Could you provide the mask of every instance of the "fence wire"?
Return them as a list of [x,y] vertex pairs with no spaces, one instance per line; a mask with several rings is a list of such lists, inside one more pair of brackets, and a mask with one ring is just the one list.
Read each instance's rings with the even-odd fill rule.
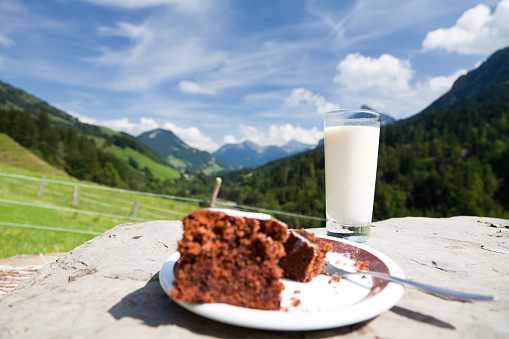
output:
[[[27,184],[19,181],[19,179],[48,184],[53,184],[100,190],[105,191],[169,199],[181,201],[200,203],[210,203],[210,201],[202,199],[146,192],[115,188],[91,184],[43,178],[10,173],[0,172],[0,176],[6,181],[19,186],[26,186],[22,188],[38,189],[39,186]],[[14,200],[0,198],[0,202],[8,204],[13,204],[31,207],[50,209],[60,211],[79,213],[112,218],[125,219],[144,222],[152,219],[140,218],[129,216],[71,208],[32,203]],[[218,207],[232,208],[286,216],[325,222],[325,218],[316,217],[293,213],[250,206],[229,202],[215,201]],[[130,208],[118,206],[97,200],[103,197],[99,194],[85,192],[80,192],[80,196],[83,195],[93,198],[91,199],[80,197],[79,200],[89,204],[126,211],[132,210]],[[4,222],[0,222],[0,225],[18,227],[35,228],[49,230],[91,234],[100,234],[99,232],[95,232],[83,230],[73,230],[36,225],[32,225]],[[154,206],[143,205],[143,209],[150,209],[161,212],[181,216],[187,214]],[[65,190],[65,192],[44,188],[44,192],[61,197],[72,194],[72,190]],[[163,215],[142,211],[138,213],[148,216],[164,219],[168,219],[168,217]],[[133,201],[115,198],[108,198],[109,202],[127,203],[132,204]]]

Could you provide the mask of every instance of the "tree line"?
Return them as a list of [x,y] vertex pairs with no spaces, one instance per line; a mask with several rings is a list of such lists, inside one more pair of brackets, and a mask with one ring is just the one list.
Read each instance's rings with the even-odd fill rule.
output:
[[[374,220],[408,216],[447,217],[458,215],[473,215],[509,218],[509,91],[507,86],[498,86],[467,100],[460,100],[452,105],[431,108],[413,117],[381,128],[374,211]],[[0,130],[48,162],[77,178],[111,186],[158,193],[209,199],[216,178],[195,172],[191,177],[163,181],[153,177],[148,167],[141,168],[132,158],[127,162],[102,149],[91,135],[79,132],[73,127],[53,126],[46,112],[42,111],[36,116],[27,111],[0,109]],[[271,162],[258,168],[249,168],[222,174],[223,182],[219,195],[221,199],[245,205],[324,218],[325,212],[324,147],[319,148]],[[311,227],[324,226],[321,221],[312,221],[280,215],[274,215],[294,227]],[[138,147],[120,134],[113,136],[101,135],[106,144],[113,143],[121,147]]]
[[[70,175],[78,179],[99,183],[107,186],[141,190],[150,190],[155,183],[148,168],[140,169],[134,168],[118,158],[113,154],[101,149],[90,135],[78,132],[76,128],[71,126],[56,126],[52,124],[49,115],[42,109],[36,117],[27,110],[5,109],[0,109],[0,132],[8,135],[20,144],[50,164],[65,171]],[[105,143],[114,143],[126,148],[126,141],[118,136],[103,136]]]
[[[468,99],[460,100],[452,105],[432,108],[413,117],[382,128],[381,131],[373,219],[378,220],[407,216],[448,217],[460,215],[472,215],[509,218],[509,86],[501,85]],[[321,217],[325,215],[324,151],[323,147],[277,161],[255,169],[246,169],[225,174],[221,197],[225,199],[267,208]],[[311,222],[290,218],[289,223],[300,226],[324,226],[319,222]]]

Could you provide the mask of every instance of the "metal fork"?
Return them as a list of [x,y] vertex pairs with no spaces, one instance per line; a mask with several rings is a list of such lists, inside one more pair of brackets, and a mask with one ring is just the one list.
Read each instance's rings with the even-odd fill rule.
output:
[[489,296],[466,293],[442,288],[400,278],[379,272],[367,271],[350,272],[339,268],[329,262],[325,261],[322,269],[330,274],[330,275],[338,277],[348,275],[369,275],[374,277],[401,284],[402,285],[409,285],[425,291],[450,297],[460,300],[483,300],[485,301],[498,299],[494,296]]

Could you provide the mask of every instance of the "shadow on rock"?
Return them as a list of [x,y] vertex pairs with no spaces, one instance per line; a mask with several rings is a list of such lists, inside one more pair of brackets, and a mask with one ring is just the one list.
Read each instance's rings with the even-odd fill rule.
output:
[[156,273],[145,286],[127,295],[119,302],[108,311],[115,319],[119,320],[126,317],[142,320],[146,326],[154,327],[165,326],[177,326],[188,330],[194,333],[225,338],[236,338],[240,337],[247,338],[325,338],[345,334],[356,331],[363,328],[369,321],[339,328],[319,331],[301,332],[288,332],[270,331],[249,329],[225,324],[204,318],[184,309],[170,299],[162,289],[158,279],[158,273]]
[[442,321],[434,317],[417,312],[406,309],[398,306],[394,306],[391,311],[399,315],[406,317],[410,319],[429,324],[442,328],[454,330],[457,329],[452,325]]

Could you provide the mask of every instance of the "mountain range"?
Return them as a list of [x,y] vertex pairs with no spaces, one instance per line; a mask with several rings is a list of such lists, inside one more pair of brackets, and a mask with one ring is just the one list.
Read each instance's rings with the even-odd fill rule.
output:
[[[147,157],[158,164],[171,167],[181,172],[201,172],[207,174],[213,174],[248,167],[257,167],[271,161],[309,150],[323,144],[323,140],[316,145],[306,144],[293,140],[282,146],[271,145],[267,146],[261,146],[252,141],[235,144],[227,144],[211,154],[191,147],[184,142],[172,132],[164,129],[158,129],[143,133],[136,138],[126,133],[112,131],[105,127],[92,125],[81,122],[76,118],[25,92],[0,81],[0,107],[7,109],[24,110],[30,112],[36,117],[42,109],[48,114],[53,125],[62,127],[71,126],[80,132],[100,139],[104,136],[108,136],[114,143],[119,144],[123,148],[127,145],[133,151]],[[382,118],[382,127],[392,123],[396,120],[383,113]],[[109,147],[108,151],[113,152],[119,151]],[[109,146],[110,142],[101,144]],[[363,105],[363,109],[371,109]],[[128,161],[130,156],[124,156]],[[133,158],[140,158],[139,154]]]
[[311,145],[292,140],[281,147],[272,145],[266,146],[261,146],[251,141],[247,140],[246,142],[235,144],[226,144],[212,154],[215,158],[220,159],[232,165],[234,168],[238,169],[246,167],[257,167],[271,161],[285,157],[314,148],[317,145]]
[[[509,218],[509,107],[509,47],[496,52],[477,68],[458,79],[449,91],[418,114],[385,126],[381,129],[374,211],[374,220],[406,216],[443,217],[457,215],[477,215]],[[134,137],[105,128],[85,124],[27,93],[0,82],[0,130],[40,157],[78,179],[93,181],[112,186],[177,195],[209,197],[214,183],[214,178],[201,173],[185,178],[159,154]],[[241,204],[324,218],[324,149],[320,145],[312,149],[269,162],[256,168],[247,168],[222,174],[223,181],[219,198]],[[303,222],[283,214],[275,215],[295,227],[312,227],[314,222]],[[247,142],[243,147],[249,147],[253,157],[261,151],[257,146]],[[284,154],[278,150],[268,147],[262,151]],[[296,151],[295,142],[286,154]]]
[[167,130],[158,129],[143,133],[137,137],[121,132],[117,132],[105,127],[92,125],[81,122],[76,118],[25,92],[0,81],[0,109],[28,112],[36,119],[43,110],[49,117],[53,126],[64,128],[71,127],[95,140],[96,144],[105,151],[114,154],[121,159],[130,167],[137,171],[145,167],[153,174],[161,178],[168,177],[173,178],[178,176],[178,172],[199,172],[209,175],[246,167],[254,167],[262,165],[270,161],[310,149],[315,146],[292,141],[282,147],[274,146],[260,146],[250,141],[239,144],[229,144],[222,147],[213,154],[190,147],[172,132]]
[[[387,126],[396,122],[397,120],[388,114],[384,113],[380,113],[381,115],[381,127]],[[360,109],[373,110],[372,108],[366,105],[362,105]]]
[[[91,163],[99,162],[99,167],[105,166],[109,162],[115,169],[113,176],[120,175],[121,180],[116,182],[119,186],[140,189],[145,189],[146,180],[148,177],[161,180],[168,179],[175,179],[181,176],[179,172],[153,150],[134,137],[128,134],[114,131],[105,127],[92,125],[81,122],[76,118],[25,92],[0,81],[0,125],[0,131],[4,131],[24,146],[39,154],[43,159],[60,168],[67,168],[68,173],[79,178],[93,181],[97,180],[94,174],[84,172],[83,167],[88,164],[76,159],[71,160],[63,150],[68,145],[69,141],[64,139],[68,136],[75,142],[82,136],[94,145],[90,144],[93,159]],[[34,124],[47,123],[52,126],[45,126],[46,133],[50,133],[51,140],[36,140],[42,137]],[[51,147],[45,150],[40,150],[44,145],[50,143]]]
[[[409,216],[444,217],[463,215],[491,216],[497,218],[509,218],[509,47],[496,52],[477,68],[456,80],[450,90],[419,113],[406,119],[399,120],[381,129],[373,219],[378,220]],[[323,218],[325,209],[324,147],[317,148],[252,169],[245,169],[224,174],[220,198],[240,204],[250,205]],[[274,215],[295,227],[323,227],[323,223],[278,214]]]
[[161,129],[158,129],[143,133],[136,138],[152,149],[167,161],[172,166],[182,171],[195,172],[201,172],[208,174],[232,170],[233,166],[223,161],[212,156],[210,153],[193,148],[189,146],[179,138],[171,131]]

